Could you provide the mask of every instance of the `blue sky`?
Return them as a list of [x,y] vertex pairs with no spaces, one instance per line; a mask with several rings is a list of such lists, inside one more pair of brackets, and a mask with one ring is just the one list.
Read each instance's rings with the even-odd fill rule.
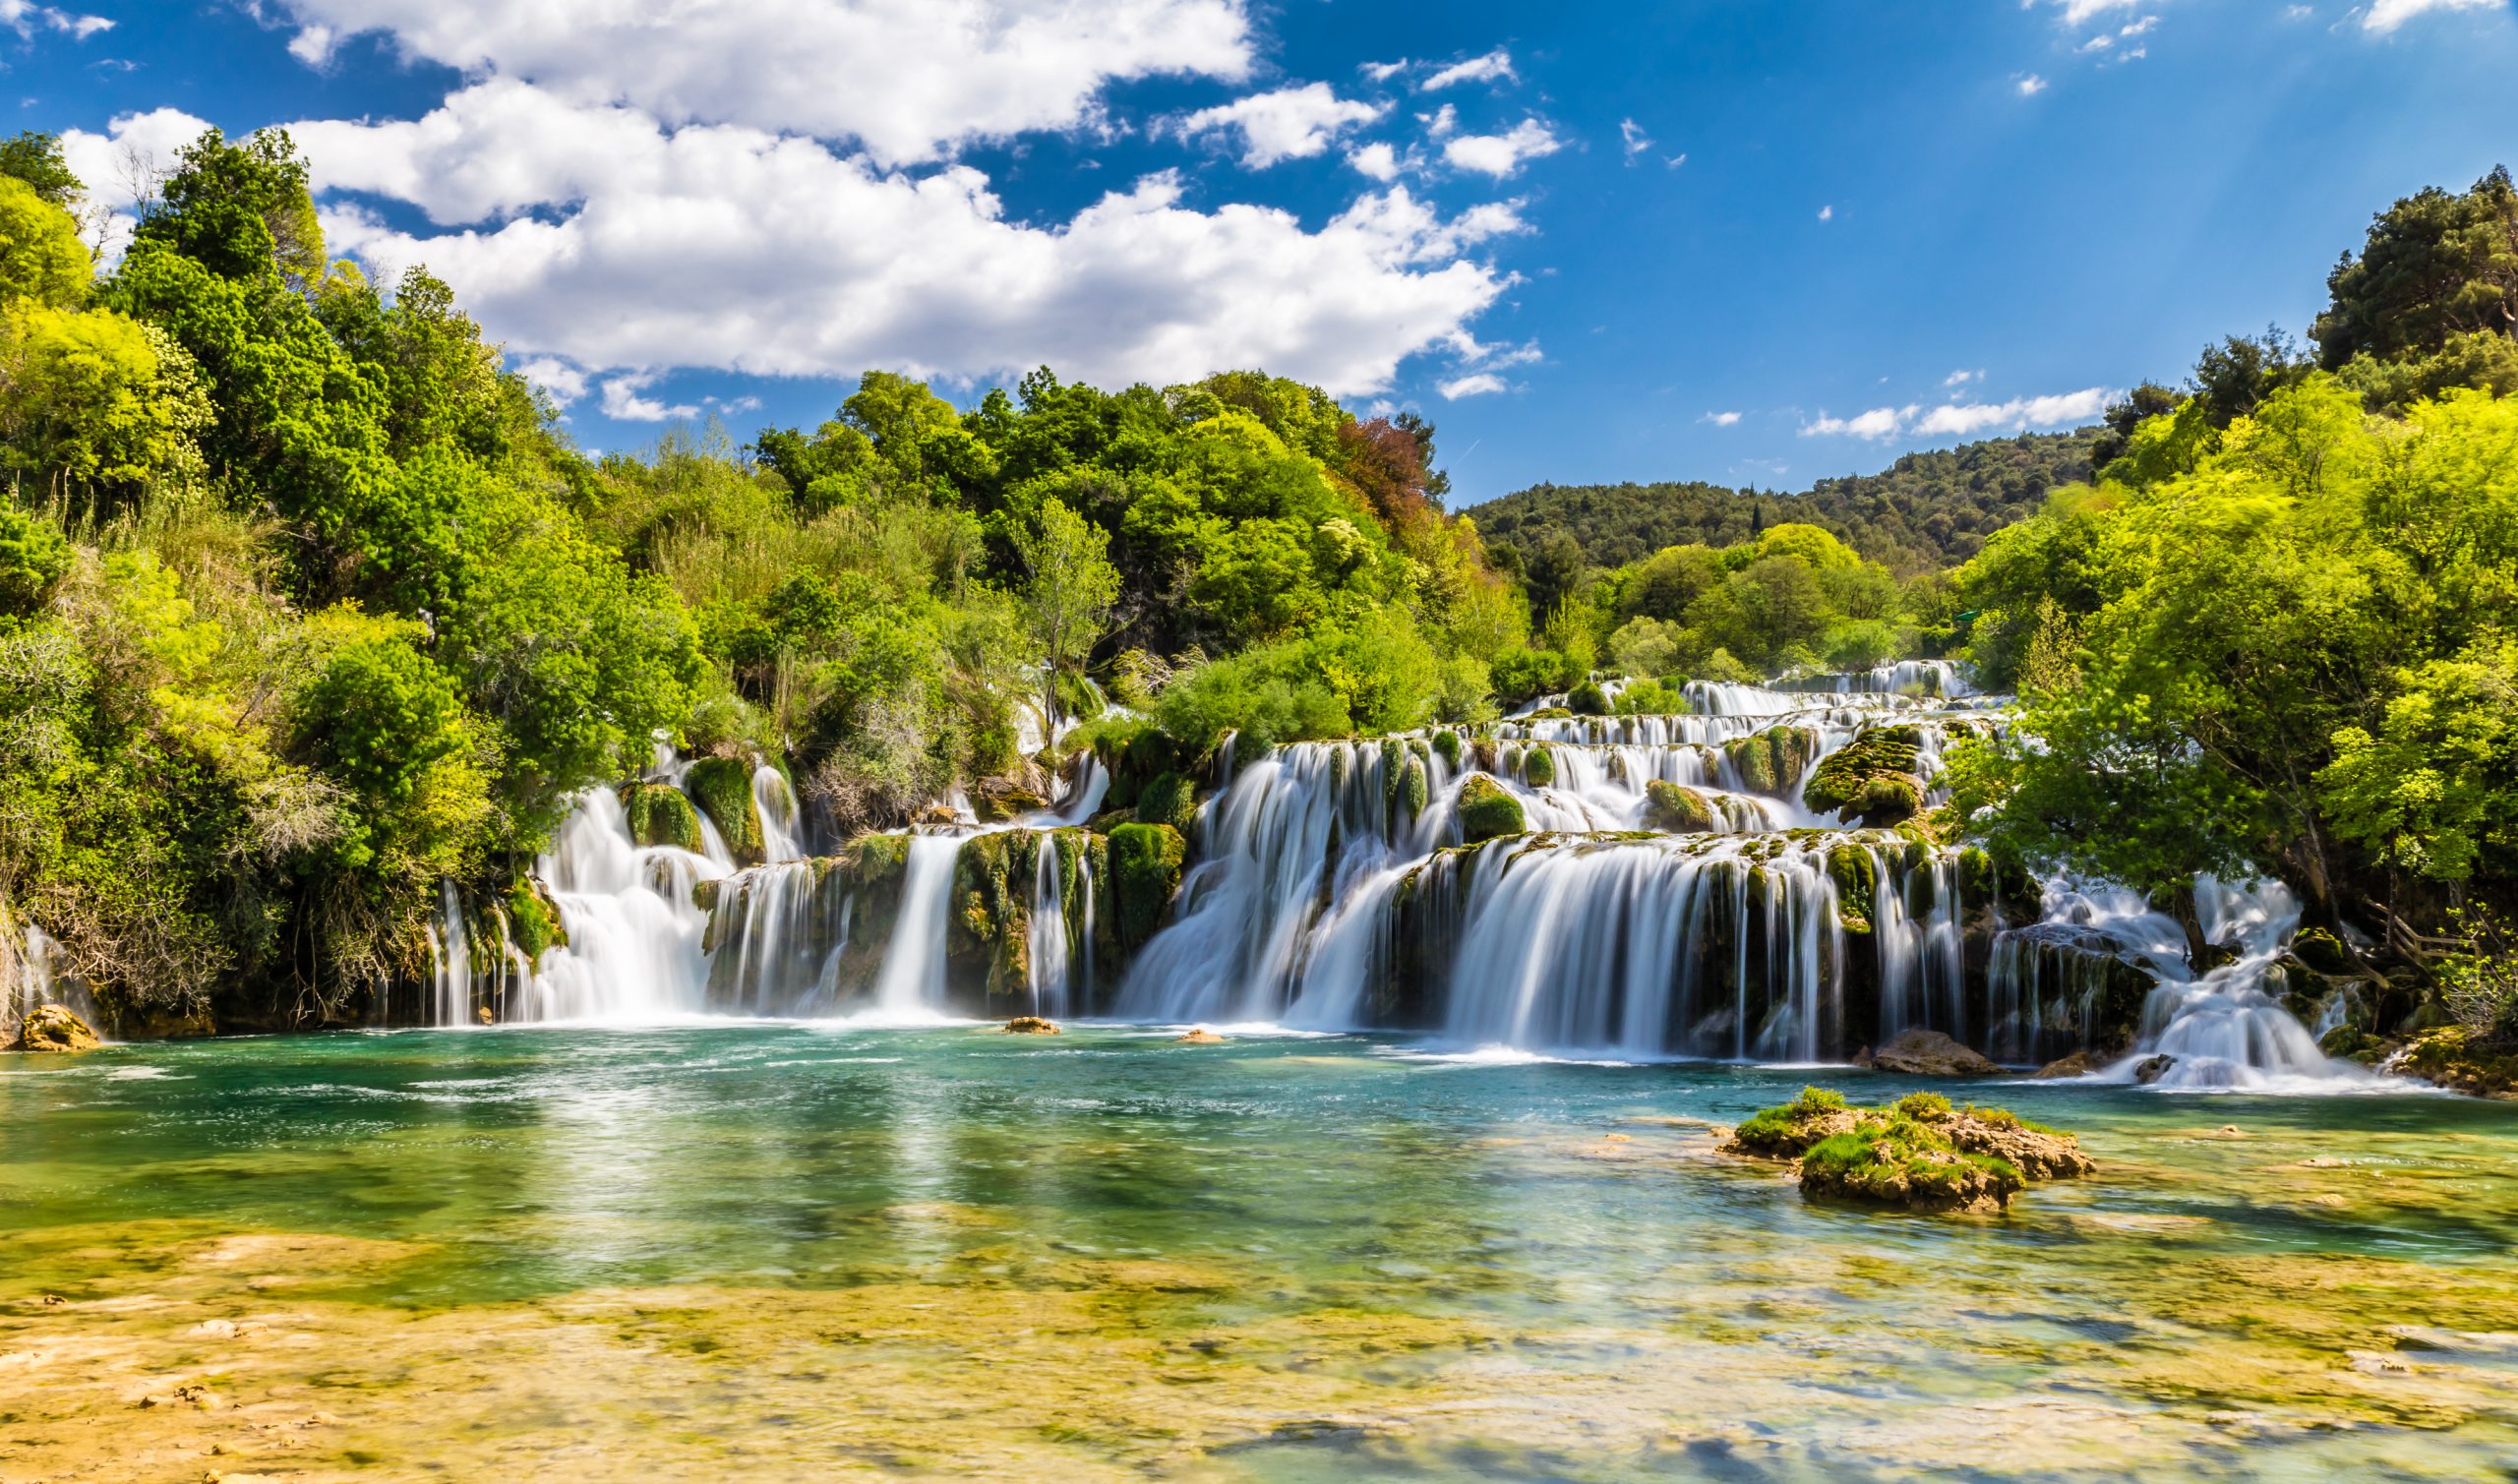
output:
[[126,159],[161,160],[198,126],[294,126],[323,186],[332,244],[387,273],[417,261],[446,276],[595,447],[642,445],[677,417],[720,415],[735,434],[824,418],[867,365],[931,373],[957,400],[1043,360],[1106,385],[1250,364],[1327,384],[1351,405],[1422,409],[1466,505],[1535,481],[1693,478],[1795,488],[1928,445],[2080,420],[2105,392],[2183,372],[2205,339],[2275,323],[2300,331],[2321,303],[2323,275],[2380,207],[2428,183],[2460,188],[2518,151],[2518,11],[2506,0],[1990,0],[1408,5],[1311,0],[687,0],[671,26],[606,23],[600,0],[218,0],[158,4],[0,2],[0,64],[19,127],[66,132],[101,211],[128,196]]

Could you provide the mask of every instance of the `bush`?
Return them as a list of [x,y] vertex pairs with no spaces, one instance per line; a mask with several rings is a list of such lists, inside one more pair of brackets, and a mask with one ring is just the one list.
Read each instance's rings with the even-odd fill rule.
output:
[[1948,1117],[1952,1109],[1948,1097],[1932,1092],[1917,1092],[1900,1098],[1893,1106],[1893,1111],[1902,1116],[1924,1122],[1937,1122]]
[[1684,681],[1677,685],[1655,681],[1641,681],[1630,684],[1615,697],[1614,710],[1617,716],[1655,716],[1688,714],[1692,709],[1679,688]]
[[25,616],[43,608],[73,564],[70,544],[51,524],[0,504],[0,616]]
[[1167,771],[1157,776],[1140,791],[1135,807],[1137,822],[1168,825],[1185,835],[1194,826],[1197,815],[1197,803],[1191,784],[1177,772]]
[[1568,696],[1568,709],[1580,716],[1600,716],[1610,714],[1610,702],[1598,683],[1587,679],[1572,688]]

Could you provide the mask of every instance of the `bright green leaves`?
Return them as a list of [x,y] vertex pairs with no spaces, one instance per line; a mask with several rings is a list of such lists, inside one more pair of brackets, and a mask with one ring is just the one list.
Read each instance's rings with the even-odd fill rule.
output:
[[0,310],[21,299],[55,308],[75,307],[86,298],[91,273],[90,257],[69,213],[23,180],[0,174]]
[[50,599],[56,587],[71,568],[73,557],[70,545],[59,530],[46,521],[0,504],[0,620],[20,618],[37,613]]

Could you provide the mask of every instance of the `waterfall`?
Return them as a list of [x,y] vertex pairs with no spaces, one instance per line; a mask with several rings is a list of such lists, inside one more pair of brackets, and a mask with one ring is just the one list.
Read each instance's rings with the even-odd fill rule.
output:
[[583,792],[537,870],[563,920],[569,946],[551,951],[508,989],[498,1019],[525,1023],[567,1020],[647,1020],[702,1013],[709,967],[701,945],[707,917],[692,901],[692,888],[700,881],[721,879],[733,869],[722,841],[700,815],[710,849],[703,855],[668,846],[642,848],[634,845],[619,799],[611,790]]
[[772,862],[800,860],[806,857],[799,828],[797,800],[785,776],[766,762],[755,767],[751,781],[751,791],[761,829],[764,859]]
[[886,1021],[902,1024],[931,1023],[943,1017],[945,1005],[945,957],[953,880],[962,841],[955,835],[922,834],[911,837],[897,920],[874,990],[874,1013]]
[[441,912],[431,933],[432,981],[431,1026],[455,1027],[472,1024],[473,973],[469,942],[454,882],[450,879],[441,881]]
[[1035,851],[1035,868],[1027,949],[1027,977],[1033,1015],[1060,1017],[1070,1016],[1069,950],[1065,930],[1061,853],[1052,838],[1041,843]]

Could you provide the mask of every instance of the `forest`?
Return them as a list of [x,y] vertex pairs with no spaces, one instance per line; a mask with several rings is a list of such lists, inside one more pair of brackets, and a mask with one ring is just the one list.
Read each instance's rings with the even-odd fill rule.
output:
[[1433,427],[1412,414],[1360,417],[1314,388],[1255,371],[1106,391],[1039,370],[961,408],[919,381],[876,369],[815,429],[680,430],[641,453],[589,454],[425,269],[384,286],[327,251],[302,160],[284,133],[187,148],[109,265],[83,241],[56,141],[21,135],[0,161],[0,916],[42,923],[74,971],[149,1033],[353,1022],[425,969],[441,882],[531,915],[530,869],[579,791],[635,779],[662,747],[783,769],[826,842],[906,826],[939,797],[1040,795],[1058,717],[1097,717],[1063,745],[1113,747],[1157,732],[1174,753],[1480,724],[1544,695],[1579,713],[1683,711],[1688,680],[1763,681],[1948,656],[2021,698],[2016,726],[1953,749],[1941,836],[2163,892],[2200,872],[2278,871],[2326,924],[2354,920],[2460,946],[2445,972],[2481,1024],[2518,1032],[2503,921],[2518,888],[2518,210],[2507,173],[2397,203],[2336,269],[2307,352],[2276,331],[2208,348],[2183,386],[2145,385],[2092,431],[1986,442],[1784,497],[1692,485],[1532,490],[1465,514],[1446,511]]

